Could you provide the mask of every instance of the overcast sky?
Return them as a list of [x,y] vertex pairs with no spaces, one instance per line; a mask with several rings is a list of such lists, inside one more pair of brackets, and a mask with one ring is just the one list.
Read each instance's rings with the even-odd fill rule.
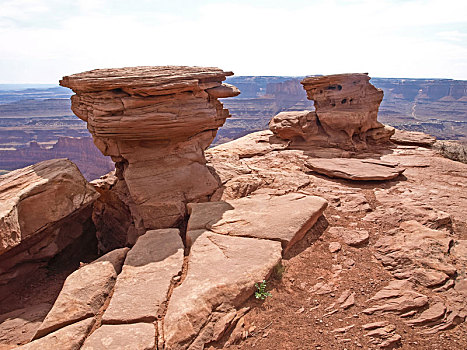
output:
[[214,66],[233,71],[237,75],[303,75],[354,72],[368,72],[372,77],[441,78],[467,79],[467,0],[237,0],[233,1],[209,0],[0,0],[0,83],[56,83],[62,76],[96,68],[148,65],[185,65]]

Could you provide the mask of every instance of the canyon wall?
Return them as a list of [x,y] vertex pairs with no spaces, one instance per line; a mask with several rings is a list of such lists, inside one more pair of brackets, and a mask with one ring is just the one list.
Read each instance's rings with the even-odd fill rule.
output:
[[9,171],[28,166],[44,160],[62,158],[67,158],[77,165],[85,178],[89,181],[96,179],[112,170],[114,166],[109,157],[103,156],[95,146],[91,137],[76,138],[70,137],[60,137],[55,145],[50,148],[47,148],[33,141],[26,147],[18,149],[0,150],[0,169]]

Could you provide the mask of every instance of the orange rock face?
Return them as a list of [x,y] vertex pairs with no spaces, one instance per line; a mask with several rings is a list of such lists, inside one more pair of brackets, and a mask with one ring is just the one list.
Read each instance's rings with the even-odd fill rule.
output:
[[293,112],[283,112],[274,117],[270,123],[270,129],[279,137],[291,140],[296,144],[304,143],[308,144],[334,146],[346,149],[362,149],[367,148],[367,143],[380,143],[388,141],[394,130],[386,127],[377,121],[378,108],[383,98],[383,91],[369,83],[370,77],[366,74],[338,74],[326,76],[308,77],[301,82],[309,99],[314,101],[315,111]]
[[116,164],[119,181],[125,181],[132,201],[131,210],[137,229],[141,232],[147,229],[170,227],[176,226],[186,213],[186,203],[207,200],[218,186],[218,181],[205,165],[204,151],[213,140],[219,127],[223,125],[229,113],[217,99],[238,95],[240,91],[229,84],[221,84],[225,77],[234,74],[217,68],[166,66],[162,67],[139,67],[95,70],[64,77],[59,84],[71,88],[77,94],[72,97],[72,110],[80,118],[86,122],[96,145],[104,155],[110,155]]

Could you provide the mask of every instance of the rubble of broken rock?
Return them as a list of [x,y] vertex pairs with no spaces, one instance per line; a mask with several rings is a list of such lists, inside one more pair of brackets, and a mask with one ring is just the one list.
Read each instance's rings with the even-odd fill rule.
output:
[[[395,145],[388,140],[395,131],[378,123],[375,118],[382,93],[368,83],[369,76],[348,74],[303,80],[309,96],[321,105],[313,115],[307,111],[273,119],[269,131],[260,131],[205,151],[207,144],[190,145],[175,137],[174,147],[208,171],[214,179],[208,198],[180,201],[179,193],[171,200],[168,193],[151,199],[150,207],[159,209],[169,203],[158,219],[172,212],[174,202],[185,205],[176,215],[186,214],[186,222],[176,227],[150,227],[155,222],[145,220],[144,201],[135,200],[141,184],[149,184],[148,174],[160,185],[159,173],[150,172],[151,162],[128,163],[114,155],[123,168],[93,183],[93,217],[100,251],[107,253],[54,281],[34,280],[16,295],[9,295],[0,311],[0,349],[222,349],[362,349],[391,348],[414,349],[459,349],[467,347],[466,329],[467,202],[467,165],[443,158],[426,144],[422,147],[414,144]],[[107,145],[130,145],[126,137],[104,138],[106,125],[99,118],[113,118],[110,107],[131,102],[142,104],[145,117],[157,115],[151,104],[166,94],[181,94],[188,98],[206,98],[206,91],[214,100],[236,90],[220,83],[225,72],[215,69],[182,70],[173,78],[174,67],[156,70],[136,68],[137,83],[126,77],[115,78],[115,72],[93,71],[65,80],[80,96],[74,98],[76,111],[90,120],[92,132]],[[266,279],[270,296],[263,301],[254,299],[255,283]],[[135,145],[161,157],[159,144],[140,139]],[[171,174],[187,165],[169,152],[165,158],[174,161],[167,172]],[[128,168],[147,166],[140,179]],[[344,129],[340,126],[350,115],[355,122]],[[333,102],[339,102],[336,121],[332,119]],[[313,128],[309,122],[326,121],[326,127]],[[136,112],[127,106],[115,116]],[[191,146],[195,147],[196,158],[189,157]],[[185,181],[185,195],[192,190]],[[31,296],[31,285],[37,286],[36,293]],[[24,299],[23,307],[13,307]],[[172,187],[156,189],[171,192]],[[53,287],[56,293],[43,293]]]

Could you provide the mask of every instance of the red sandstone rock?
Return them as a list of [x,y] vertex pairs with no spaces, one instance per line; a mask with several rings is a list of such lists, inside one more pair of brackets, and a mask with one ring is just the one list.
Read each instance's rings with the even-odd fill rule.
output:
[[281,259],[281,246],[279,242],[261,239],[225,236],[206,231],[200,230],[190,232],[198,237],[192,237],[193,245],[190,252],[188,272],[185,279],[179,287],[175,288],[170,300],[164,322],[165,349],[203,349],[205,344],[219,339],[227,328],[234,322],[239,306],[254,292],[254,283],[263,280]]
[[139,237],[135,245],[127,255],[123,268],[117,279],[112,299],[103,316],[102,322],[109,324],[144,322],[152,322],[161,315],[161,308],[166,299],[173,277],[181,272],[183,261],[183,244],[177,229],[161,229],[159,230],[152,230]]
[[395,235],[388,235],[379,239],[375,246],[377,252],[375,255],[389,270],[399,278],[403,278],[410,279],[425,286],[433,287],[441,284],[456,272],[456,268],[451,262],[448,256],[452,240],[446,232],[434,230],[428,228],[415,221],[409,221],[401,224],[400,230]]
[[95,70],[64,77],[59,84],[73,89],[76,94],[72,98],[72,109],[77,116],[86,121],[97,146],[105,155],[110,155],[117,164],[119,180],[126,183],[131,198],[136,206],[130,208],[134,222],[142,223],[137,229],[140,235],[147,229],[171,227],[179,223],[186,213],[185,202],[207,201],[220,184],[205,165],[204,151],[214,139],[217,130],[229,115],[217,98],[237,95],[239,91],[231,85],[221,85],[225,77],[233,74],[216,68],[165,66],[161,67],[139,67]]
[[103,325],[89,336],[81,348],[83,350],[105,350],[109,349],[116,350],[125,350],[129,349],[146,350],[151,350],[155,349],[156,330],[153,324],[141,323],[137,323],[135,324],[113,325]]
[[115,175],[115,171],[109,173],[97,180],[92,181],[91,183],[100,195],[93,206],[92,220],[96,228],[96,235],[98,242],[98,249],[102,252],[107,252],[120,247],[134,244],[138,236],[138,227],[143,231],[142,223],[134,221],[130,208],[135,206],[130,195],[127,187],[125,181],[119,181]]
[[[64,159],[46,161],[21,169],[9,173],[0,177],[0,285],[13,281],[18,281],[19,276],[30,273],[41,266],[84,233],[90,217],[90,206],[97,199],[98,194],[87,182],[74,164]],[[0,299],[6,295],[1,293]]]
[[370,77],[366,74],[338,74],[326,76],[307,77],[301,82],[306,90],[308,98],[314,101],[315,111],[291,112],[281,112],[271,120],[269,127],[278,137],[292,141],[292,146],[297,147],[305,145],[314,145],[335,146],[346,149],[359,149],[366,148],[368,143],[386,143],[394,132],[393,128],[385,126],[377,121],[378,109],[383,97],[383,92],[369,83]]
[[55,331],[63,327],[83,319],[96,316],[102,306],[113,289],[117,275],[121,271],[121,267],[125,258],[128,248],[122,248],[115,251],[111,252],[92,263],[84,266],[68,276],[60,293],[52,308],[37,331],[34,338],[36,339]]
[[407,145],[412,145],[426,147],[430,147],[436,142],[436,138],[421,132],[416,132],[400,130],[396,129],[394,135],[391,136],[390,140],[396,144]]
[[328,135],[332,138],[334,142],[353,143],[352,139],[356,137],[365,142],[365,133],[370,130],[384,128],[377,120],[377,114],[379,106],[383,98],[383,91],[374,87],[369,83],[370,77],[366,74],[337,74],[328,76],[308,77],[301,82],[306,90],[308,98],[315,102],[316,115],[319,120],[320,124]]
[[319,197],[295,193],[290,193],[283,196],[256,195],[224,202],[192,203],[188,205],[190,216],[187,227],[188,231],[207,229],[215,233],[234,236],[251,237],[281,241],[285,252],[297,242],[301,240],[316,222],[327,206],[327,201]]
[[393,179],[400,175],[406,169],[398,167],[398,164],[375,160],[348,158],[332,158],[328,159],[322,158],[316,158],[307,160],[306,166],[312,170],[330,177],[337,178],[360,181],[377,180],[381,181]]
[[17,348],[19,350],[35,350],[39,349],[44,350],[79,350],[91,329],[94,323],[94,318],[88,318],[74,324],[67,326],[52,333],[44,337]]

